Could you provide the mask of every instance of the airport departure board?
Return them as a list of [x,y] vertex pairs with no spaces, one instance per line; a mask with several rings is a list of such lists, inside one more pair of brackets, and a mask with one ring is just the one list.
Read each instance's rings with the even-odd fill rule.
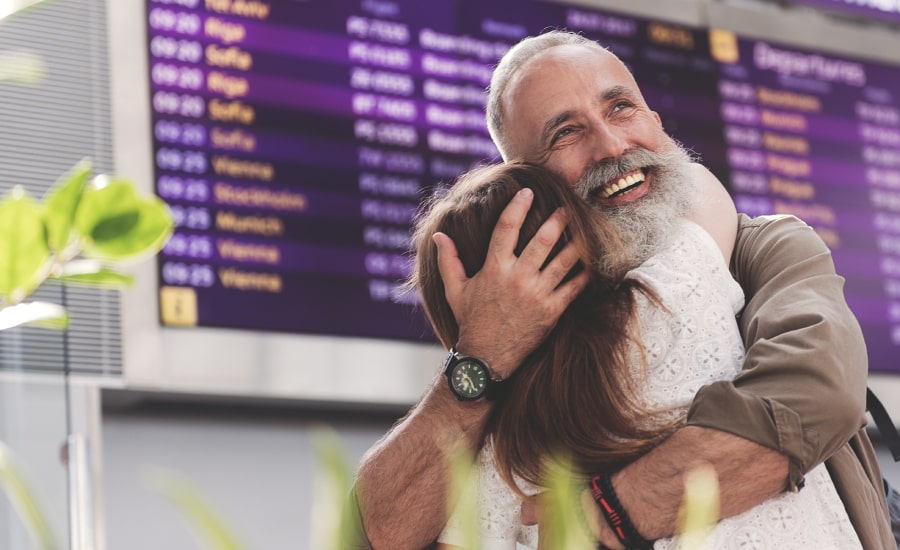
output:
[[485,90],[495,61],[517,40],[553,27],[578,31],[612,49],[633,70],[647,100],[672,135],[695,152],[730,188],[739,209],[750,214],[792,213],[811,224],[832,249],[838,270],[847,278],[847,298],[865,330],[873,370],[900,370],[889,362],[900,347],[900,68],[744,38],[724,30],[692,28],[582,7],[532,0],[150,0],[146,1],[156,191],[174,209],[178,230],[159,257],[161,318],[164,324],[412,340],[431,339],[425,320],[398,284],[409,272],[409,227],[419,202],[435,185],[448,184],[461,172],[498,156],[484,125]]
[[896,0],[789,0],[794,3],[805,4],[833,12],[848,15],[854,18],[867,19],[873,21],[878,21],[893,25],[900,23],[900,3]]

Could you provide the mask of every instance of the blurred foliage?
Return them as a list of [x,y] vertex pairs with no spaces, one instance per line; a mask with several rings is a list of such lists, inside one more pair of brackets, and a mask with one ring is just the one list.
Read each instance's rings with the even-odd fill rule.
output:
[[67,328],[68,319],[64,309],[56,304],[23,301],[48,279],[64,283],[108,287],[122,287],[132,283],[132,277],[119,270],[126,263],[154,255],[160,250],[173,231],[174,223],[168,207],[158,197],[140,195],[133,183],[124,179],[102,175],[91,178],[91,162],[81,161],[50,189],[41,201],[34,199],[19,185],[0,200],[0,331],[27,323],[54,328]]
[[558,457],[545,462],[545,483],[548,489],[541,497],[541,504],[545,517],[541,519],[540,548],[568,550],[594,550],[598,544],[589,531],[581,501],[581,494],[586,484],[575,475],[572,463],[568,458]]
[[[128,262],[151,256],[160,250],[173,231],[174,223],[168,207],[157,197],[140,195],[132,182],[119,178],[104,176],[91,177],[91,162],[81,161],[50,188],[42,200],[36,200],[19,185],[0,199],[0,331],[27,324],[59,329],[68,328],[68,315],[62,306],[50,302],[25,301],[40,285],[51,279],[62,283],[108,287],[121,287],[132,283],[132,277],[118,270]],[[47,524],[33,496],[13,462],[10,450],[0,442],[0,484],[42,550],[56,548]],[[185,487],[174,486],[172,491],[184,508],[199,517],[202,509]]]
[[12,504],[22,519],[37,548],[44,550],[54,550],[58,547],[55,541],[45,516],[38,504],[21,471],[16,464],[12,451],[0,440],[0,485]]
[[154,469],[149,477],[151,489],[168,498],[184,516],[202,543],[209,548],[217,550],[242,550],[246,547],[238,542],[237,538],[193,486],[186,480],[170,472],[160,469]]
[[[319,550],[339,550],[364,547],[356,502],[351,493],[352,473],[335,433],[331,429],[319,428],[310,435],[317,464],[312,474],[314,480],[310,547]],[[547,462],[545,478],[547,490],[540,496],[544,516],[541,522],[540,547],[558,550],[591,550],[597,546],[589,532],[580,499],[584,486],[567,460],[556,459]],[[203,546],[212,550],[243,550],[247,549],[188,481],[162,469],[155,469],[150,477],[151,489],[172,501],[194,530]],[[689,472],[685,479],[684,501],[679,513],[677,547],[681,550],[707,550],[710,533],[718,520],[719,508],[718,480],[712,467],[701,467]],[[479,503],[480,480],[471,453],[459,448],[448,453],[450,469],[451,501],[462,511],[458,516],[463,537],[462,546],[468,550],[477,550],[482,548]],[[0,441],[0,484],[19,513],[40,550],[53,550],[57,548],[43,515],[7,447]]]
[[0,82],[4,82],[28,86],[36,86],[42,83],[46,75],[46,64],[39,54],[26,50],[6,50],[0,52]]
[[359,547],[363,535],[358,527],[358,512],[355,499],[351,496],[352,474],[337,436],[332,429],[321,427],[312,431],[310,438],[317,464],[314,475],[314,489],[312,502],[311,535],[310,548],[325,550],[336,550]]
[[718,479],[715,471],[711,466],[707,465],[692,469],[685,476],[685,491],[682,505],[679,511],[678,530],[678,549],[683,550],[704,550],[709,548],[709,536],[719,519],[719,490]]
[[479,500],[479,484],[480,478],[475,467],[475,459],[471,451],[465,445],[460,444],[445,453],[447,455],[450,468],[448,504],[454,504],[462,539],[462,546],[467,549],[478,550],[482,547],[481,538]]
[[0,0],[0,23],[4,19],[35,5],[46,1],[48,0]]
[[[43,82],[47,73],[46,64],[40,54],[24,49],[13,49],[11,50],[0,50],[0,83],[5,83],[29,86],[37,86]],[[51,0],[0,0],[0,25],[6,20],[19,13],[25,12],[28,8]],[[2,26],[0,26],[0,32],[2,32]]]

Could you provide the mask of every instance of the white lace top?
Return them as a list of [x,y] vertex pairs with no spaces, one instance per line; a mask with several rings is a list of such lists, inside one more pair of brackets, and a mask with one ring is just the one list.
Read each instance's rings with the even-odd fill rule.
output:
[[[641,280],[657,293],[669,312],[658,307],[641,295],[637,295],[638,322],[648,368],[645,403],[652,408],[676,408],[682,418],[699,388],[714,381],[732,379],[740,370],[744,351],[735,317],[743,306],[744,298],[741,288],[732,278],[717,246],[709,234],[697,225],[685,219],[677,228],[670,247],[631,272],[629,276]],[[797,493],[783,493],[741,514],[721,521],[709,537],[709,548],[734,550],[803,549],[841,549],[862,548],[824,465],[819,465],[807,474],[805,487]],[[481,480],[478,498],[481,516],[482,550],[515,550],[518,543],[537,548],[537,527],[520,525],[521,500],[498,475],[490,445],[486,445],[478,457]],[[461,545],[461,515],[454,512],[438,540],[443,543]],[[671,538],[655,541],[654,550],[675,549],[678,542]],[[533,494],[538,490],[521,482],[524,493]],[[640,365],[639,351],[634,348],[632,365]]]

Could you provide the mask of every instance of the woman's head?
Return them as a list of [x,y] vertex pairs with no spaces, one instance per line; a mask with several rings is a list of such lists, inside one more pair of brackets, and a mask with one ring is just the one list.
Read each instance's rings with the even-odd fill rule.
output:
[[461,177],[451,188],[432,197],[418,219],[414,238],[417,254],[415,269],[410,282],[420,289],[423,304],[438,338],[447,348],[455,344],[460,330],[446,298],[438,267],[436,247],[430,236],[441,231],[453,239],[468,277],[482,269],[493,230],[502,211],[518,191],[526,186],[534,191],[532,205],[521,228],[515,253],[519,255],[545,220],[560,207],[566,208],[569,220],[566,230],[549,255],[551,259],[570,241],[578,248],[581,261],[572,271],[589,267],[592,274],[590,283],[565,311],[550,334],[505,383],[507,389],[494,409],[487,431],[492,436],[499,471],[513,487],[514,475],[540,485],[545,458],[567,452],[578,466],[593,472],[618,467],[645,451],[658,440],[660,430],[647,430],[631,366],[632,351],[637,343],[630,335],[635,322],[636,290],[653,299],[653,294],[636,280],[626,278],[629,262],[617,230],[545,167],[521,163],[509,163],[475,170]]
[[516,193],[523,188],[530,188],[534,194],[532,204],[521,228],[515,254],[519,255],[543,223],[560,207],[569,213],[569,223],[565,232],[547,258],[547,263],[571,240],[579,249],[581,261],[572,272],[589,266],[593,274],[592,285],[613,286],[623,278],[628,266],[622,244],[614,227],[598,214],[557,176],[542,166],[525,163],[509,163],[479,168],[461,176],[453,186],[437,193],[427,202],[418,218],[413,240],[416,252],[416,263],[411,282],[421,293],[424,306],[439,338],[446,347],[453,345],[458,337],[458,327],[444,295],[444,289],[437,265],[437,249],[430,236],[439,231],[453,239],[467,275],[471,277],[483,267],[492,233],[501,213]]

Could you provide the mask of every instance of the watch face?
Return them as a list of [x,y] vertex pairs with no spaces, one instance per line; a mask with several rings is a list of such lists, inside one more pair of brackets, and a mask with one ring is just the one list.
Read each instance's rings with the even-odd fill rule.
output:
[[488,373],[478,362],[463,360],[454,366],[450,374],[450,381],[457,395],[464,399],[477,399],[484,393],[488,382]]

